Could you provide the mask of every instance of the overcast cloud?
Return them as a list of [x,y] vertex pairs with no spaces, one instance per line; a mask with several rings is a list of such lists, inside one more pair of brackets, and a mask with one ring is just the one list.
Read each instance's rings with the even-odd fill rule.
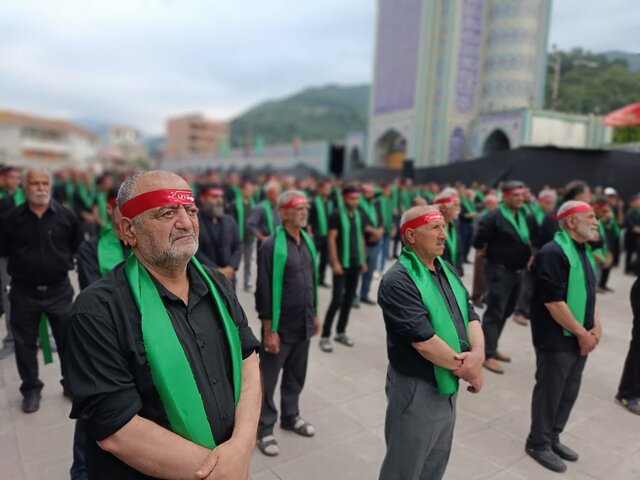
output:
[[[198,111],[220,118],[230,118],[264,99],[286,96],[305,87],[333,83],[346,84],[369,83],[371,75],[374,44],[375,0],[209,0],[60,0],[54,1],[10,0],[0,3],[0,107],[70,118],[91,118],[136,126],[150,133],[161,133],[166,116]],[[640,32],[636,2],[632,0],[586,1],[582,0],[555,0],[550,42],[562,48],[581,46],[594,50],[617,49],[640,53]]]

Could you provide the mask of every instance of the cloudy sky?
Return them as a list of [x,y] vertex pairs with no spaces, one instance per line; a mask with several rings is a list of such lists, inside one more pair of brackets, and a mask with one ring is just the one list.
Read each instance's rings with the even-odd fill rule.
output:
[[[5,0],[0,3],[0,107],[70,118],[86,118],[133,125],[149,133],[161,133],[166,116],[198,111],[220,118],[230,118],[264,99],[285,96],[310,85],[368,83],[371,77],[376,0],[51,0]],[[596,51],[612,49],[640,52],[640,33],[636,0],[555,0],[550,43],[564,49],[579,46]]]

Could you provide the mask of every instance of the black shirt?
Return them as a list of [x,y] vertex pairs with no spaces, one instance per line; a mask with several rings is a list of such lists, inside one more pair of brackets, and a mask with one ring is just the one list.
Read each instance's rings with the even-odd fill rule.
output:
[[215,268],[231,266],[234,270],[238,269],[241,256],[241,247],[238,232],[237,224],[234,218],[230,215],[225,214],[214,221],[209,218],[204,212],[200,211],[198,215],[199,221],[199,249],[197,255],[202,263]]
[[[358,251],[358,242],[361,242],[364,238],[365,228],[369,223],[367,215],[359,208],[361,223],[361,231],[357,235],[355,215],[348,215],[350,232],[349,237],[350,244],[349,246],[350,264],[351,268],[359,266]],[[329,230],[336,230],[337,232],[336,243],[338,256],[338,260],[342,266],[343,260],[342,223],[340,219],[339,209],[329,217]],[[363,256],[365,253],[363,250]]]
[[[512,270],[519,270],[525,268],[531,255],[531,250],[530,245],[523,242],[514,227],[503,215],[499,209],[495,209],[484,216],[480,221],[473,244],[476,249],[480,249],[487,246],[486,258],[488,262],[503,265]],[[524,211],[520,210],[517,215],[524,215]],[[517,223],[518,217],[514,216]]]
[[254,233],[257,232],[264,236],[268,236],[275,232],[275,228],[282,223],[280,214],[277,208],[271,207],[274,232],[270,232],[265,211],[264,204],[260,203],[248,214],[247,223],[247,227],[253,231]]
[[537,226],[533,235],[532,236],[532,242],[533,246],[539,249],[547,243],[553,240],[555,233],[560,229],[556,217],[556,213],[552,211],[553,212],[546,213],[541,224]]
[[[533,262],[531,270],[534,277],[534,288],[531,303],[531,320],[533,343],[536,349],[555,351],[578,351],[578,343],[575,336],[564,336],[563,329],[553,318],[544,304],[549,302],[566,301],[570,268],[568,259],[557,242],[553,241],[546,244],[538,253]],[[587,256],[584,244],[575,242],[586,276],[587,303],[585,313],[584,327],[590,330],[594,325],[594,316],[596,297],[596,282],[595,275]]]
[[14,283],[27,287],[43,285],[56,285],[68,280],[68,271],[74,268],[73,257],[77,252],[83,238],[77,219],[71,211],[52,200],[41,218],[30,210],[27,203],[20,205],[1,217],[0,222],[0,257],[8,257],[8,271]]
[[[78,281],[81,291],[101,278],[98,251],[98,245],[99,237],[92,237],[83,241],[79,248],[77,260]],[[130,250],[121,243],[124,259],[128,256]]]
[[[405,375],[423,379],[436,386],[433,364],[426,359],[413,347],[411,343],[426,341],[433,337],[435,333],[431,325],[428,312],[423,302],[419,290],[400,261],[396,263],[383,275],[378,292],[378,303],[382,308],[387,334],[387,351],[390,364],[399,372]],[[438,267],[436,271],[430,273],[444,298],[461,341],[462,352],[469,350],[469,340],[464,325],[464,321],[453,292],[442,269]],[[468,306],[469,321],[479,321],[479,317],[474,310],[473,305],[469,301]]]
[[[278,331],[281,341],[291,343],[309,339],[314,333],[314,319],[315,315],[313,307],[314,294],[312,257],[303,238],[298,245],[294,239],[287,231],[287,258],[284,270],[280,319]],[[255,295],[256,307],[260,320],[272,319],[272,291],[273,255],[275,240],[274,236],[270,236],[261,245],[258,251],[257,269],[257,285]]]
[[[71,417],[85,420],[87,428],[86,461],[90,478],[119,479],[147,478],[96,445],[96,441],[107,438],[129,422],[137,414],[169,429],[167,417],[152,379],[142,338],[141,319],[124,272],[124,264],[120,264],[107,275],[80,293],[75,302],[67,323],[67,377],[73,396]],[[229,439],[233,432],[235,411],[230,352],[220,317],[205,282],[190,263],[188,269],[190,284],[188,305],[155,281],[156,285],[193,372],[215,440],[218,445]],[[243,358],[247,358],[259,345],[248,325],[246,317],[229,282],[218,272],[207,269],[212,280],[218,288],[239,331]]]
[[[315,200],[310,202],[309,218],[308,223],[311,227],[314,236],[314,240],[324,241],[327,235],[321,235],[319,231],[319,213],[317,209]],[[325,207],[326,221],[327,231],[329,227],[329,200],[326,200],[322,197],[320,197]]]

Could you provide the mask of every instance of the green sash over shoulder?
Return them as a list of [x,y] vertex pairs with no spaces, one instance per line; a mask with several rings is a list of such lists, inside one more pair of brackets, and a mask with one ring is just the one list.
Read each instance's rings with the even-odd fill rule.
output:
[[314,203],[316,216],[318,225],[317,226],[317,233],[321,236],[326,237],[328,232],[328,224],[327,211],[325,207],[324,199],[319,195],[314,196]]
[[504,217],[513,227],[522,241],[524,243],[528,245],[530,242],[530,234],[525,215],[523,210],[519,211],[517,217],[517,223],[513,214],[509,208],[502,202],[499,205],[499,209],[501,213]]
[[262,204],[267,225],[268,233],[269,235],[273,235],[275,231],[273,215],[271,203],[267,200],[262,200]]
[[[564,230],[560,230],[554,235],[554,240],[561,248],[568,260],[570,265],[566,302],[578,323],[584,325],[587,300],[586,280],[587,276],[583,268],[583,264],[577,249],[573,240]],[[585,244],[586,251],[591,267],[595,272],[595,262],[593,258],[590,245]],[[572,333],[564,328],[564,336],[572,336]]]
[[[339,213],[341,225],[342,251],[342,257],[341,262],[343,268],[351,268],[351,263],[350,246],[351,226],[346,206],[342,202],[339,207]],[[363,246],[363,240],[361,216],[358,208],[354,209],[355,227],[357,239],[358,265],[359,266],[365,265],[365,258]]]
[[458,249],[458,232],[456,226],[452,221],[447,226],[447,233],[446,237],[445,242],[446,247],[449,252],[452,264],[456,265],[457,261]]
[[[284,275],[288,252],[287,247],[286,230],[281,224],[276,230],[274,245],[273,260],[272,283],[272,321],[271,332],[278,332],[281,309],[282,292]],[[314,311],[317,315],[318,266],[316,249],[312,239],[304,230],[300,230],[301,237],[309,250],[312,259],[314,294],[313,301]],[[288,292],[291,295],[296,293]]]
[[26,201],[26,195],[24,189],[20,186],[18,186],[18,187],[14,193],[14,204],[16,207],[21,205],[25,203]]
[[125,260],[124,253],[121,243],[111,223],[109,221],[100,231],[97,247],[99,271],[101,276],[105,276],[114,267]]
[[[155,285],[145,267],[131,254],[125,263],[125,271],[133,296],[140,311],[144,346],[149,363],[154,384],[158,392],[173,431],[187,439],[208,448],[214,448],[216,444],[191,367]],[[234,397],[237,405],[240,396],[242,373],[242,352],[239,333],[217,288],[198,260],[193,256],[191,262],[207,284],[214,304],[220,315],[228,343],[232,362]]]
[[[420,293],[423,303],[429,314],[429,318],[436,335],[444,341],[456,352],[461,353],[460,339],[453,320],[445,301],[429,270],[419,258],[411,249],[404,247],[401,253],[399,260],[408,273]],[[435,262],[440,264],[456,299],[458,307],[463,317],[465,328],[468,333],[468,294],[458,277],[440,258],[436,258]],[[459,380],[452,371],[434,364],[434,371],[437,385],[440,395],[451,395],[458,392]]]

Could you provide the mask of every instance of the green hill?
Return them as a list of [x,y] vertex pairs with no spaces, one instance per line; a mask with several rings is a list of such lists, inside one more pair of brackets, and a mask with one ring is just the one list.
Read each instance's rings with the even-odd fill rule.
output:
[[370,90],[368,85],[346,86],[329,85],[323,87],[309,88],[284,99],[264,102],[233,119],[230,124],[230,138],[233,146],[253,145],[260,138],[265,144],[290,143],[295,136],[304,141],[315,140],[342,140],[348,132],[366,131]]

